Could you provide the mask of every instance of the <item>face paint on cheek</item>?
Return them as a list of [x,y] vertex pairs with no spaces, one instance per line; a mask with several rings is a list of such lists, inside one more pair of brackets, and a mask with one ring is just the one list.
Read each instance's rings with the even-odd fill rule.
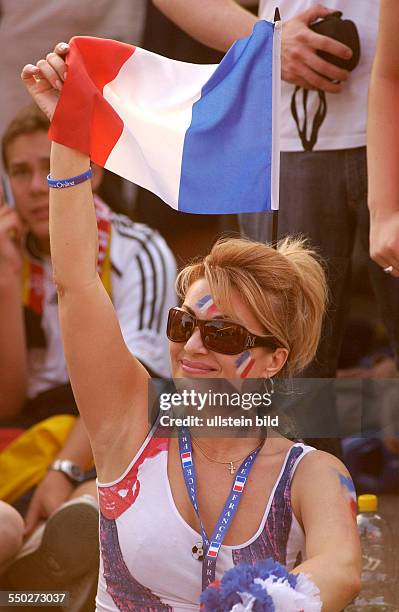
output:
[[211,316],[215,314],[218,310],[216,305],[213,300],[212,296],[208,294],[208,295],[203,296],[196,304],[197,309],[198,309],[201,314],[205,314],[207,316]]
[[246,351],[241,353],[237,359],[235,363],[236,371],[240,378],[246,378],[251,370],[255,363],[255,360],[252,355],[250,351]]
[[353,482],[350,476],[345,476],[341,473],[337,471],[341,485],[343,488],[346,496],[348,500],[353,517],[356,518],[357,510],[357,499],[355,487]]

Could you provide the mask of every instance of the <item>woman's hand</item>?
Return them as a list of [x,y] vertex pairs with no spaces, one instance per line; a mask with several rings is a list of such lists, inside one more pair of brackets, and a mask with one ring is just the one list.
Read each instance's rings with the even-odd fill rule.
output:
[[370,252],[371,258],[375,260],[377,264],[384,268],[393,267],[391,274],[393,276],[399,278],[399,211],[395,211],[391,213],[377,214],[373,211],[370,211]]
[[55,46],[54,52],[48,54],[46,58],[38,61],[36,65],[28,64],[22,69],[21,78],[27,90],[41,110],[45,113],[49,120],[51,121],[55,111],[61,90],[67,74],[67,66],[64,59],[69,51],[69,46],[65,43],[60,43]]

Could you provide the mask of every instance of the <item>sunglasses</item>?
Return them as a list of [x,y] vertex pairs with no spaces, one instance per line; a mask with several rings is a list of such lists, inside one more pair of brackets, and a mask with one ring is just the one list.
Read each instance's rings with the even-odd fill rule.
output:
[[167,338],[173,342],[187,342],[198,326],[204,346],[208,349],[221,354],[234,355],[241,353],[250,348],[261,347],[267,347],[274,350],[279,346],[273,336],[264,337],[255,335],[251,333],[244,327],[236,322],[224,319],[215,319],[207,320],[199,319],[182,308],[174,307],[169,310],[167,326]]

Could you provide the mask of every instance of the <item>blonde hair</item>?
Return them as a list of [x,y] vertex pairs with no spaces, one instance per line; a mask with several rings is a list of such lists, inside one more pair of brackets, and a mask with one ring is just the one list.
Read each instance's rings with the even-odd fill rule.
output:
[[304,238],[286,238],[278,242],[275,249],[270,245],[239,238],[224,238],[217,241],[208,255],[188,265],[179,273],[176,283],[177,292],[180,298],[184,298],[190,286],[197,280],[205,278],[209,284],[215,300],[225,314],[236,317],[231,304],[231,293],[236,290],[245,304],[249,307],[263,327],[264,333],[273,335],[278,345],[289,349],[287,362],[279,374],[292,376],[303,370],[314,357],[318,346],[327,298],[327,285],[324,271],[316,253],[307,247]]

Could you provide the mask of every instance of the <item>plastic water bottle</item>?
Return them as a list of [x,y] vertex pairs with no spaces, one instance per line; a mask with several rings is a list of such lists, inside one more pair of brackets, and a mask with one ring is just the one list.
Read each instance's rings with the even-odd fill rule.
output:
[[349,612],[393,612],[398,610],[393,602],[392,584],[393,580],[393,559],[391,547],[392,537],[388,523],[377,513],[378,507],[378,499],[376,495],[367,494],[358,496],[358,510],[357,521],[362,551],[362,562],[361,591],[353,604],[345,609]]

